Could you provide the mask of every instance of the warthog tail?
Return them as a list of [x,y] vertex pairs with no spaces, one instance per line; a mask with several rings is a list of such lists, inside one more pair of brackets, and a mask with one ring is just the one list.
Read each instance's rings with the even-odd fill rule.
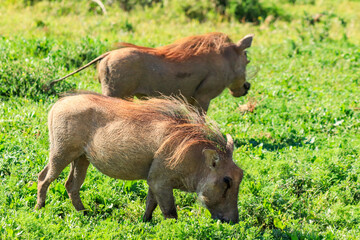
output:
[[110,54],[110,52],[106,52],[90,62],[83,66],[71,73],[70,73],[63,77],[59,79],[53,80],[46,84],[44,86],[45,89],[50,89],[54,84],[67,78],[79,72],[93,64],[99,61],[104,58],[108,55]]

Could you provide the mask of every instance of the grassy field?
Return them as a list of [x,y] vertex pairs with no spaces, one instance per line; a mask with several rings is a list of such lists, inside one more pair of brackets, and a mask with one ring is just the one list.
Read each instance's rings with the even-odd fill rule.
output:
[[[336,0],[297,1],[277,0],[269,1],[283,11],[283,16],[269,23],[259,16],[259,24],[245,23],[216,14],[207,14],[204,20],[189,19],[180,9],[183,1],[164,1],[165,6],[137,7],[129,12],[123,10],[116,5],[106,5],[107,15],[102,14],[97,5],[88,1],[41,1],[25,8],[23,3],[32,1],[2,0],[0,10],[0,239],[180,239],[360,239],[360,13],[360,2],[356,0]],[[63,76],[112,48],[114,43],[121,41],[152,47],[168,44],[179,38],[213,31],[226,32],[235,42],[250,32],[255,34],[253,45],[249,51],[249,72],[259,72],[249,80],[253,86],[247,97],[233,98],[227,91],[212,101],[208,115],[218,123],[223,133],[230,133],[235,141],[234,161],[246,172],[240,187],[238,204],[240,215],[240,223],[232,225],[211,220],[210,213],[196,201],[196,194],[175,191],[179,220],[164,220],[158,208],[151,223],[144,223],[141,219],[144,212],[147,184],[143,181],[118,181],[105,176],[91,166],[81,192],[83,202],[90,212],[86,217],[75,211],[67,195],[64,185],[69,168],[50,186],[45,209],[35,211],[37,175],[47,163],[49,150],[47,123],[47,113],[57,99],[57,93],[74,88],[101,92],[94,68],[90,68],[58,85],[51,93],[40,88],[44,82]],[[256,106],[254,112],[242,112],[238,106],[250,103]],[[314,20],[313,15],[323,13],[319,23]]]

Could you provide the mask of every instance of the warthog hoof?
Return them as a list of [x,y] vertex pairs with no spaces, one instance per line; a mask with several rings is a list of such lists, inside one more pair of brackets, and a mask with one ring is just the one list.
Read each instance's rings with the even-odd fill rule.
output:
[[39,210],[45,206],[45,204],[36,204],[35,208],[33,209],[38,210]]

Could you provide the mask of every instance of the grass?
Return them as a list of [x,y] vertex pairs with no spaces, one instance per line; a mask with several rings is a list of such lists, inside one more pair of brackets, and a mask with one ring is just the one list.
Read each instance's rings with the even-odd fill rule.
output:
[[[291,16],[291,21],[277,20],[273,23],[256,25],[249,23],[242,24],[234,20],[222,20],[219,15],[200,23],[172,10],[167,14],[158,6],[125,12],[116,7],[108,8],[108,16],[94,13],[86,0],[75,3],[68,1],[40,2],[31,7],[22,7],[21,2],[7,0],[0,8],[0,117],[0,239],[149,239],[188,238],[199,239],[359,239],[360,233],[360,133],[360,80],[359,21],[360,3],[356,1],[317,1],[313,4],[293,4],[281,1],[276,2]],[[170,43],[178,38],[211,31],[226,32],[235,41],[250,33],[255,33],[254,43],[249,52],[251,69],[259,68],[257,75],[250,80],[252,88],[247,97],[232,98],[227,90],[211,102],[209,114],[219,125],[223,133],[230,133],[235,141],[234,161],[246,172],[240,187],[239,200],[240,223],[234,225],[224,224],[211,220],[209,212],[197,203],[196,195],[175,191],[179,221],[164,220],[158,208],[151,223],[142,223],[147,186],[145,181],[118,181],[105,176],[91,166],[81,192],[82,199],[90,212],[87,217],[75,211],[64,188],[68,167],[50,187],[45,208],[35,212],[37,175],[47,162],[49,150],[47,126],[47,113],[58,96],[41,91],[40,84],[65,75],[111,48],[115,42],[126,41],[145,46],[158,46]],[[89,68],[60,85],[55,91],[60,92],[72,88],[100,91],[95,68]],[[242,112],[238,106],[256,102],[253,112]],[[310,17],[317,13],[325,13],[321,22],[312,24]]]

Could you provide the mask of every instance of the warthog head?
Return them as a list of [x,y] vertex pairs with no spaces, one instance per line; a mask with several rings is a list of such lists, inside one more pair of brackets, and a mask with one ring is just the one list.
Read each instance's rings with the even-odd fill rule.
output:
[[222,221],[236,223],[239,221],[239,217],[237,205],[239,185],[242,180],[243,172],[240,168],[236,166],[232,159],[233,147],[233,141],[230,135],[227,135],[227,142],[226,151],[223,153],[219,153],[215,150],[211,149],[204,149],[203,153],[207,165],[210,169],[208,174],[199,185],[198,190],[199,199],[211,213],[213,219],[218,219]]
[[250,47],[253,39],[253,35],[247,35],[237,43],[234,47],[235,51],[231,51],[236,53],[237,54],[231,54],[235,56],[231,58],[234,59],[233,64],[233,66],[234,78],[232,82],[228,87],[230,90],[231,95],[235,97],[240,97],[246,95],[251,86],[249,82],[246,81],[246,67],[249,62],[250,62],[247,57],[247,54],[245,49]]

